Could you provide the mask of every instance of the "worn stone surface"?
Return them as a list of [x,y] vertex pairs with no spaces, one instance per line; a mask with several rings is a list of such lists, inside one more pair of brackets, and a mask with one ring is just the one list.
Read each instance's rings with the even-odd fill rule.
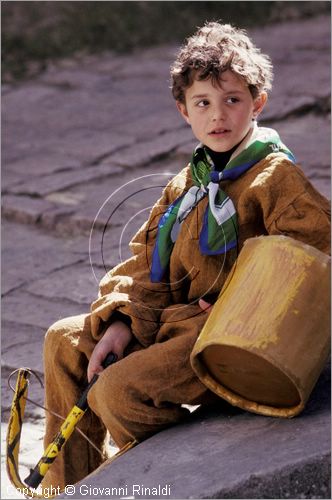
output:
[[[170,498],[330,498],[329,469],[330,437],[330,394],[325,390],[330,379],[329,366],[323,373],[302,416],[291,419],[282,419],[252,415],[227,405],[207,411],[196,410],[185,423],[159,433],[117,459],[111,464],[92,474],[76,485],[75,498],[85,497],[85,487],[111,487],[119,489],[127,485],[128,496],[133,494],[133,485],[149,488],[169,485]],[[110,495],[99,493],[98,498],[118,498],[125,495]],[[143,494],[144,498],[153,498],[153,494]],[[141,497],[136,489],[136,499]],[[71,498],[68,494],[60,498]]]
[[89,265],[85,264],[75,264],[77,265],[68,266],[59,270],[49,273],[45,276],[39,279],[35,280],[32,284],[27,286],[26,290],[36,296],[52,300],[57,299],[67,299],[76,303],[86,305],[87,312],[92,301],[96,299],[98,292],[98,284]]
[[2,215],[8,219],[12,219],[20,223],[37,223],[43,214],[51,210],[56,206],[44,199],[32,198],[26,196],[6,195],[2,195]]
[[[169,68],[178,47],[170,45],[141,50],[129,55],[117,55],[112,52],[63,60],[53,64],[40,77],[3,88],[2,111],[2,214],[3,218],[2,289],[2,390],[3,420],[7,419],[11,396],[6,386],[6,379],[12,369],[29,364],[42,374],[42,347],[45,330],[57,319],[88,311],[90,302],[96,297],[97,283],[106,271],[130,255],[127,245],[132,235],[145,220],[150,209],[170,177],[186,165],[197,142],[177,111],[169,89]],[[128,496],[134,482],[150,488],[158,484],[171,484],[170,498],[330,498],[329,443],[330,415],[328,398],[330,393],[329,374],[327,369],[322,376],[304,413],[291,421],[260,417],[230,408],[194,412],[188,422],[154,436],[88,479],[86,484],[118,487],[128,484]],[[327,16],[283,23],[248,31],[259,46],[271,56],[275,67],[274,86],[260,124],[276,128],[284,141],[293,151],[305,173],[321,193],[330,198],[330,20]],[[39,456],[34,445],[43,432],[42,411],[28,404],[26,411],[28,425],[24,440],[24,466],[34,466]],[[36,381],[32,386],[33,399],[42,402],[42,390]],[[75,497],[85,496],[77,491]]]
[[129,167],[134,167],[143,166],[158,158],[168,155],[173,152],[176,148],[178,146],[192,137],[192,132],[188,128],[181,127],[178,130],[161,134],[154,138],[148,141],[135,144],[124,151],[115,154],[111,156],[113,163]]
[[11,193],[19,194],[23,194],[42,197],[51,193],[63,190],[69,187],[79,184],[86,183],[94,179],[102,178],[121,173],[121,169],[118,167],[109,168],[109,166],[103,166],[97,167],[91,167],[80,170],[69,170],[65,172],[60,172],[48,175],[44,175],[36,184],[36,180],[30,180],[18,185],[13,186],[10,190]]
[[[106,231],[108,242],[111,233],[112,246],[121,240],[121,246],[125,247],[135,232],[144,222],[150,209],[154,203],[161,195],[162,190],[173,175],[186,164],[181,158],[166,159],[162,160],[157,160],[133,172],[125,167],[122,175],[118,175],[120,167],[115,166],[111,159],[100,167],[113,174],[104,178],[102,183],[97,176],[87,182],[79,183],[75,186],[64,187],[67,181],[61,179],[61,173],[56,174],[60,184],[63,189],[52,192],[41,198],[29,198],[28,194],[3,196],[3,214],[10,220],[20,222],[35,222],[41,227],[63,235],[70,235],[83,233],[88,236],[91,230]],[[53,183],[35,187],[33,182],[29,181],[29,189],[40,192],[41,189],[52,190]],[[79,178],[78,171],[73,178]],[[22,185],[17,188],[23,191]]]
[[[32,368],[40,374],[43,374],[43,359],[40,347],[45,334],[45,329],[39,326],[34,325],[30,325],[24,322],[18,322],[14,317],[10,322],[4,318],[2,324],[2,334],[6,339],[6,344],[2,349],[2,358],[3,366],[10,367],[16,367],[27,366]],[[17,316],[21,316],[19,313]]]
[[[331,188],[330,165],[331,158],[329,149],[331,128],[330,117],[310,114],[309,116],[305,116],[298,118],[289,119],[279,124],[279,122],[277,128],[282,138],[285,137],[285,142],[294,153],[298,163],[315,187],[325,196],[331,200]],[[317,153],[317,147],[321,150]]]
[[47,151],[41,151],[31,156],[27,155],[13,161],[6,162],[5,167],[5,177],[7,177],[7,173],[17,173],[21,175],[26,170],[27,178],[36,177],[45,174],[51,174],[57,171],[62,171],[67,169],[71,170],[80,167],[81,165],[79,161],[60,151],[55,152]]
[[[21,289],[17,291],[9,292],[2,300],[3,320],[7,320],[11,322],[16,322],[20,324],[25,324],[46,329],[54,322],[66,317],[89,312],[89,310],[86,305],[73,303],[73,301],[59,298],[51,301],[47,298],[37,297]],[[25,348],[23,343],[22,348]],[[22,307],[24,304],[24,310]]]
[[[26,226],[17,225],[9,222],[4,222],[2,229],[2,263],[4,266],[4,271],[2,274],[2,295],[21,287],[22,283],[27,285],[35,280],[46,276],[52,271],[67,267],[68,265],[82,261],[84,257],[75,251],[75,243],[80,247],[82,244],[82,239],[75,242],[70,241],[70,239],[62,240],[40,232],[40,230],[34,229],[30,229]],[[88,247],[86,246],[85,254],[87,259],[88,251]]]

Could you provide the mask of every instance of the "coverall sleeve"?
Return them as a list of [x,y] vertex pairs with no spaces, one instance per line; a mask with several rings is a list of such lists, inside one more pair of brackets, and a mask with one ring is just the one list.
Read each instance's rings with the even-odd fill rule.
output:
[[285,235],[310,245],[325,253],[330,255],[331,221],[330,203],[324,196],[320,194],[305,176],[300,167],[285,165],[284,172],[281,168],[281,177],[279,172],[279,178],[274,180],[278,187],[274,197],[271,197],[271,204],[267,210],[266,225],[269,234],[274,235]]
[[130,318],[132,333],[143,346],[147,346],[153,343],[159,327],[158,322],[163,309],[170,304],[171,296],[167,282],[151,283],[150,276],[151,260],[157,233],[159,219],[172,201],[182,194],[181,183],[177,181],[182,172],[170,181],[164,189],[161,197],[152,208],[149,218],[138,231],[129,244],[133,256],[115,267],[104,276],[99,284],[99,292],[97,300],[91,304],[91,321],[92,335],[96,340],[100,339],[107,325],[112,319],[112,315],[119,317],[119,313]]

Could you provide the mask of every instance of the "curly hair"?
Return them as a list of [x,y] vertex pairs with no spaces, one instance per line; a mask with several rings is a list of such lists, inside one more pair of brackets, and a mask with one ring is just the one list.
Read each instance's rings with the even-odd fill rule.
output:
[[214,82],[218,83],[221,75],[225,70],[230,70],[245,81],[253,97],[257,97],[262,91],[270,90],[272,86],[273,72],[272,64],[268,55],[262,54],[259,48],[255,47],[245,31],[227,24],[221,24],[217,22],[207,22],[204,26],[198,29],[195,34],[188,38],[180,50],[174,63],[171,67],[171,87],[173,96],[177,101],[185,102],[185,90],[190,87],[195,79],[202,80],[211,78]]

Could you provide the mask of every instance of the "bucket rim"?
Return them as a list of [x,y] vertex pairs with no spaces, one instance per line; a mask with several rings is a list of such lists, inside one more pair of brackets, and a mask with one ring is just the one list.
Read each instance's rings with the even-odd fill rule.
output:
[[[201,361],[199,356],[203,350],[212,345],[218,345],[214,340],[205,344],[203,348],[196,350],[194,348],[190,356],[190,361],[192,368],[203,384],[215,393],[224,399],[232,405],[251,412],[262,415],[274,417],[279,417],[290,418],[299,414],[304,408],[309,395],[304,399],[303,394],[294,383],[290,375],[281,367],[273,361],[265,356],[259,356],[282,372],[294,385],[298,393],[300,400],[298,404],[288,407],[278,407],[253,401],[246,398],[232,391],[214,379],[205,365]],[[225,346],[234,347],[232,344],[225,344]],[[247,350],[240,348],[238,347],[238,349]],[[248,352],[252,353],[249,349]]]

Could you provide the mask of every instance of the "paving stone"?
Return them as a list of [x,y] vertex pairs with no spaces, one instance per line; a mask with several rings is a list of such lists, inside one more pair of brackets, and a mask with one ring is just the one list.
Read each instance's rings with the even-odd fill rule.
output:
[[2,198],[2,215],[17,222],[24,223],[36,223],[43,213],[54,208],[54,204],[44,200],[22,196],[8,195],[4,195]]
[[151,163],[154,160],[169,154],[178,146],[189,139],[192,135],[191,129],[184,127],[175,131],[162,134],[156,137],[152,141],[141,142],[118,153],[112,154],[112,162],[123,166],[130,167],[140,166]]
[[[114,124],[118,127],[122,124],[138,120],[142,123],[145,116],[150,114],[145,111],[153,106],[157,112],[166,106],[162,104],[166,98],[167,106],[171,97],[168,92],[164,92],[164,98],[158,88],[168,88],[158,80],[151,82],[147,89],[146,77],[143,81],[132,80],[112,82],[104,76],[94,90],[76,90],[74,100],[72,93],[56,91],[51,92],[48,100],[42,99],[38,104],[38,113],[31,116],[31,99],[26,103],[23,99],[21,89],[17,89],[17,93],[8,100],[4,124],[8,135],[13,136],[14,134],[22,139],[28,138],[29,141],[19,141],[18,145],[22,154],[28,152],[28,142],[33,142],[33,137],[29,137],[30,129],[39,135],[39,149],[42,144],[45,152],[52,150],[56,152],[62,149],[76,157],[89,156],[96,149],[92,156],[100,156],[100,149],[108,148],[107,152],[112,152],[111,143],[119,147],[125,144],[130,144],[134,140],[127,134],[118,134],[114,129]],[[37,81],[35,93],[40,93]],[[84,122],[82,118],[82,110],[84,110]],[[100,131],[96,135],[90,131]],[[78,140],[75,133],[83,139]],[[29,88],[31,94],[34,88]]]
[[45,277],[36,280],[26,288],[27,291],[37,296],[52,299],[67,299],[80,304],[84,304],[89,307],[92,301],[97,299],[99,281],[96,281],[90,266],[85,264],[76,264],[50,273]]
[[[128,56],[122,57],[122,63],[117,66],[116,71],[113,70],[113,78],[122,81],[126,79],[134,80],[137,79],[142,79],[150,81],[154,79],[165,80],[169,78],[170,63],[172,55],[172,50],[170,50],[168,46],[164,46],[154,49],[144,49],[137,53],[136,57]],[[175,56],[177,46],[174,49],[174,54]],[[105,65],[103,68],[103,72],[105,72]]]
[[32,156],[23,157],[12,162],[7,162],[5,166],[6,171],[9,171],[18,174],[24,174],[24,171],[28,173],[29,178],[34,177],[38,177],[42,175],[49,174],[59,171],[69,169],[81,168],[81,163],[76,159],[68,155],[57,152],[48,151],[46,152],[41,152],[37,153]]
[[52,271],[81,261],[83,257],[74,251],[76,245],[79,249],[82,245],[82,240],[71,241],[69,237],[65,241],[50,235],[43,234],[31,225],[27,227],[6,221],[4,221],[2,227],[2,294],[5,294],[21,286],[26,283],[30,283],[34,280],[45,276]]
[[49,248],[45,249],[32,248],[33,250],[21,247],[3,251],[3,261],[4,268],[1,285],[3,296],[14,290],[20,288],[33,280],[46,275],[53,269],[65,267],[70,263],[79,262],[81,257],[73,254],[61,252],[60,248],[56,249]]
[[59,206],[55,208],[42,214],[38,222],[40,227],[49,231],[53,231],[57,234],[60,234],[63,238],[69,235],[74,236],[79,234],[83,231],[74,231],[75,228],[70,223],[71,217],[75,216],[75,208],[66,206]]
[[[6,166],[12,163],[21,162],[32,156],[38,156],[42,154],[50,154],[50,145],[54,139],[54,135],[56,134],[56,130],[53,131],[53,137],[50,138],[50,132],[44,129],[36,131],[32,126],[30,127],[18,121],[14,121],[13,123],[8,123],[8,120],[3,120],[2,129],[3,127],[4,132],[2,136],[2,161],[4,172],[9,173],[11,169]],[[23,180],[25,177],[29,179],[29,173],[24,168],[21,173]],[[17,109],[11,109],[10,111],[15,117],[17,114]]]
[[85,119],[89,126],[89,131],[114,130],[123,137],[134,137],[137,141],[142,137],[151,138],[166,130],[173,130],[182,124],[182,120],[175,106],[175,102],[171,96],[167,83],[162,83],[158,81],[152,81],[148,87],[144,80],[129,82],[115,82],[104,90],[100,90],[93,97],[93,107],[90,95],[86,97],[91,101],[87,104],[83,101]]
[[[159,104],[154,111],[149,113],[141,112],[140,116],[134,118],[129,121],[123,122],[121,119],[117,124],[117,131],[122,133],[135,135],[137,142],[144,141],[152,141],[161,139],[158,136],[168,131],[172,131],[177,130],[179,134],[186,134],[183,120],[175,107],[175,101],[170,98],[168,102],[162,109]],[[134,150],[134,144],[132,148]]]
[[192,153],[195,147],[197,146],[198,142],[193,136],[192,139],[182,144],[177,148],[176,147],[175,155],[180,158],[182,159],[183,157],[183,161],[189,163]]
[[[135,67],[136,71],[140,71],[142,62],[154,61],[158,63],[167,62],[172,58],[178,46],[166,45],[159,45],[142,49],[136,50],[133,58],[133,54],[121,54],[111,51],[106,50],[97,54],[76,54],[70,59],[66,58],[60,59],[50,64],[41,78],[45,83],[52,82],[60,75],[68,73],[69,78],[77,73],[84,72],[96,74],[116,74],[120,70],[126,69],[128,67]],[[152,67],[151,69],[152,73],[158,72],[158,68]],[[131,76],[130,70],[127,77]],[[83,80],[82,85],[86,84]]]
[[[38,104],[38,113],[22,100],[24,96],[18,95],[16,100],[11,103],[7,103],[8,110],[5,116],[12,117],[4,119],[3,127],[7,136],[16,138],[14,145],[8,137],[4,144],[5,153],[8,146],[15,149],[15,155],[6,154],[6,160],[24,159],[26,155],[30,156],[36,153],[46,155],[51,154],[60,155],[88,163],[94,162],[99,158],[123,146],[132,144],[135,140],[131,136],[118,133],[113,129],[116,118],[114,110],[114,95],[113,99],[113,106],[100,96],[99,100],[87,92],[75,92],[75,99],[64,96],[60,92],[56,97],[55,103],[51,100]],[[118,116],[126,116],[123,107],[118,105]],[[84,120],[82,116],[82,109],[84,109]]]
[[56,204],[63,205],[71,207],[73,206],[75,207],[81,203],[84,199],[84,195],[80,192],[74,193],[68,191],[66,192],[55,192],[45,196],[45,200],[50,201]]
[[[16,123],[20,123],[19,131],[22,131],[24,126],[28,124],[35,130],[52,130],[52,125],[56,124],[59,117],[65,113],[69,113],[76,104],[71,103],[73,96],[72,92],[65,92],[60,88],[39,84],[38,77],[30,81],[21,83],[16,85],[15,90],[5,96],[3,107],[3,111],[4,123],[10,125]],[[75,97],[80,98],[81,91],[77,90]],[[66,128],[69,124],[64,122],[62,128]]]
[[268,103],[266,107],[263,111],[261,115],[261,121],[276,121],[279,123],[280,119],[286,121],[290,115],[295,114],[305,113],[307,109],[314,109],[316,105],[318,105],[319,100],[315,96],[300,95],[293,98],[290,98],[289,94],[278,95],[273,93],[270,97]]
[[23,291],[14,291],[7,294],[2,300],[2,312],[4,320],[30,325],[42,328],[47,329],[56,321],[62,318],[90,312],[86,305],[75,303],[66,299],[60,300],[51,300],[35,296]]
[[42,375],[43,371],[43,360],[42,349],[45,333],[45,329],[27,324],[4,320],[1,325],[2,329],[2,365],[13,370],[19,367],[27,366],[32,368]]
[[3,95],[11,91],[12,91],[13,87],[13,85],[9,83],[3,83],[1,87],[1,95]]
[[[185,164],[177,159],[157,162],[147,167],[133,171],[128,169],[122,176],[114,175],[102,182],[98,179],[60,192],[56,192],[46,196],[46,200],[56,204],[56,207],[43,212],[38,220],[39,225],[44,228],[57,231],[57,234],[68,235],[76,235],[83,234],[88,236],[92,228],[98,231],[103,231],[107,226],[108,236],[110,231],[116,229],[115,241],[119,241],[124,225],[126,229],[122,238],[124,242],[121,246],[126,246],[132,236],[145,221],[150,209],[160,196],[163,188],[171,177],[177,173]],[[105,164],[102,168],[117,169],[113,166]],[[20,214],[20,206],[17,210]]]
[[[290,100],[295,101],[304,96],[318,98],[328,96],[330,92],[328,67],[329,63],[329,56],[328,45],[326,45],[326,51],[322,51],[318,60],[315,51],[305,52],[298,50],[293,50],[293,61],[291,56],[292,52],[291,46],[284,56],[283,60],[276,61],[275,74],[275,79],[272,94],[288,96]],[[306,72],[306,77],[303,79],[303,66],[311,69]],[[310,59],[305,56],[311,55]]]
[[326,172],[326,168],[316,168],[314,173],[313,171],[313,173],[309,175],[309,178],[312,183],[318,191],[322,194],[329,200],[331,200],[331,186],[330,177],[327,176]]
[[127,134],[127,135],[120,134],[111,129],[102,131],[100,130],[94,133],[92,127],[90,125],[87,127],[83,127],[73,130],[67,131],[65,136],[60,138],[52,144],[52,149],[58,149],[64,153],[70,154],[73,157],[77,158],[85,164],[96,162],[101,158],[125,146],[128,147],[133,143],[135,139]]
[[99,167],[86,167],[79,170],[72,170],[43,176],[37,183],[33,180],[27,181],[19,185],[16,185],[10,188],[10,192],[17,194],[27,194],[35,196],[43,196],[79,184],[86,183],[94,179],[96,179],[111,176],[115,174],[119,174],[121,172],[121,168],[117,167],[113,167],[110,170],[109,166],[104,165]]
[[4,164],[5,162],[3,158],[2,159],[2,176],[1,181],[2,192],[5,193],[8,189],[9,187],[20,183],[25,180],[29,179],[29,174],[25,175],[21,173],[12,172],[7,169]]
[[277,124],[276,128],[284,141],[294,153],[297,161],[307,176],[312,182],[318,190],[328,198],[331,198],[330,184],[331,176],[330,165],[331,161],[330,148],[331,127],[329,118],[324,116],[319,116],[311,114],[302,117],[289,119]]
[[[51,124],[42,126],[38,123],[34,125],[30,123],[23,126],[23,124],[4,125],[8,135],[19,137],[20,141],[15,146],[8,140],[4,145],[6,163],[14,163],[13,169],[24,172],[28,168],[33,175],[48,173],[67,168],[79,168],[82,164],[86,165],[95,163],[105,156],[120,148],[131,145],[135,139],[127,133],[125,134],[114,131],[112,126],[112,120],[109,116],[103,129],[96,129],[92,122],[88,126],[84,123],[75,124],[70,122],[81,113],[79,105],[77,110],[73,110],[69,117],[64,111],[56,121],[55,116]],[[15,155],[7,154],[7,150],[15,148]],[[90,111],[98,115],[98,110],[92,108],[90,103]],[[85,120],[89,121],[89,116],[85,114]],[[60,106],[59,113],[64,109]],[[49,115],[49,110],[44,112]],[[42,118],[42,110],[39,117]],[[27,130],[27,126],[32,127]]]
[[[48,102],[54,98],[54,95],[59,93],[59,89],[53,88],[38,84],[38,77],[36,80],[24,82],[24,84],[19,84],[14,87],[10,93],[6,93],[6,98],[3,103],[2,112],[3,117],[12,121],[14,117],[8,117],[8,111],[11,106],[16,106],[18,102],[24,103],[22,110],[23,115],[26,109],[28,109],[37,105]],[[31,120],[36,120],[36,116],[31,116]]]
[[[31,225],[21,225],[4,219],[2,222],[2,243],[3,251],[7,251],[9,256],[10,249],[23,249],[19,251],[31,254],[35,253],[37,262],[40,258],[36,249],[42,251],[46,254],[50,249],[54,249],[57,253],[49,260],[49,270],[60,269],[62,264],[65,265],[84,260],[84,257],[88,258],[89,248],[89,241],[85,235],[81,236],[68,236],[62,237],[57,234],[51,234],[38,227]],[[18,265],[23,256],[19,252],[12,255],[18,255],[14,265]],[[65,253],[72,256],[66,260]],[[55,267],[50,265],[54,261]],[[37,275],[38,279],[41,276]]]
[[[100,83],[101,78],[99,74],[86,64],[79,63],[74,61],[74,65],[71,67],[61,67],[61,63],[56,63],[46,71],[38,77],[38,82],[42,83],[46,86],[51,88],[53,87],[66,93],[71,94],[79,89],[95,89]],[[116,64],[110,53],[109,57],[113,64]]]
[[[302,106],[313,104],[317,98],[329,96],[330,92],[330,21],[327,15],[312,19],[304,20],[300,22],[292,21],[251,30],[250,33],[255,41],[262,51],[270,55],[275,66],[274,71],[275,76],[272,91],[267,108],[262,115],[266,119],[279,119]],[[304,68],[308,69],[304,75]],[[306,36],[301,35],[305,32]]]
[[[319,116],[312,114],[308,114],[304,116],[294,118],[290,118],[275,125],[276,128],[287,145],[293,150],[296,157],[308,174],[314,169],[316,165],[321,165],[329,167],[330,163],[330,147],[331,125],[329,116]],[[331,175],[328,167],[327,169],[327,176]],[[319,148],[316,147],[319,143]]]
[[[265,25],[250,29],[250,33],[256,43],[262,50],[271,53],[274,58],[288,62],[284,57],[284,54],[291,58],[296,51],[304,52],[305,51],[320,52],[327,49],[330,39],[330,20],[329,16],[323,15],[318,16],[305,19],[287,21],[270,25]],[[305,32],[305,37],[302,36]]]
[[[90,233],[93,221],[90,217],[80,214],[72,213],[67,216],[63,217],[56,217],[55,219],[52,217],[49,222],[50,222],[50,228],[54,229],[57,233],[65,235],[69,234],[78,235],[84,235],[87,239]],[[96,223],[96,227],[98,230],[102,230],[104,226],[102,223]],[[48,222],[47,221],[45,227],[48,227]],[[44,220],[47,220],[46,216]]]
[[67,91],[75,90],[81,88],[96,90],[104,81],[108,83],[117,80],[144,78],[148,75],[150,79],[167,77],[169,73],[169,47],[165,46],[158,50],[158,54],[155,50],[148,49],[137,51],[136,56],[133,60],[132,54],[128,55],[121,55],[106,51],[96,56],[91,63],[90,56],[86,56],[80,60],[72,61],[72,67],[63,67],[63,62],[56,63],[39,77],[38,81],[43,83],[48,86],[53,86],[62,90]]

